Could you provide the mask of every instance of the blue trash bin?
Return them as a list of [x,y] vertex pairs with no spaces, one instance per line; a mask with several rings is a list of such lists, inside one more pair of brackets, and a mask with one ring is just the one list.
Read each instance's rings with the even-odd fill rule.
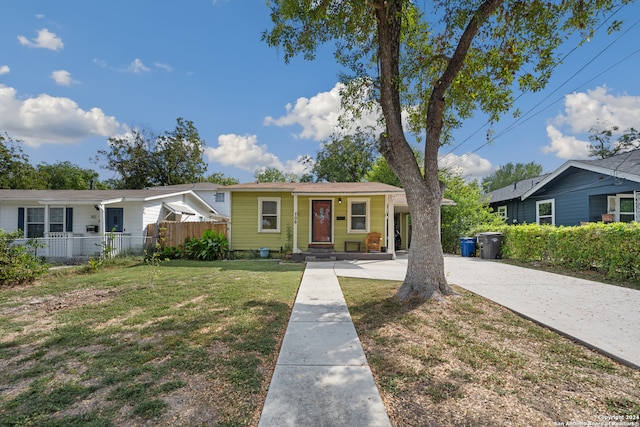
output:
[[269,255],[269,248],[267,247],[262,247],[259,249],[261,258],[267,258]]
[[464,257],[475,257],[477,238],[473,237],[460,237],[460,243],[461,255]]

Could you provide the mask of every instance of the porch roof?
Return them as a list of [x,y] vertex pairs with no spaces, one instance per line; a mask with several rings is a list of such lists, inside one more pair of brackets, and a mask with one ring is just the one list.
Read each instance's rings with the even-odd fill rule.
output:
[[294,194],[379,194],[404,193],[404,189],[386,184],[374,182],[332,182],[310,183],[284,182],[271,182],[267,183],[250,183],[236,184],[220,188],[231,191],[283,191],[290,192]]

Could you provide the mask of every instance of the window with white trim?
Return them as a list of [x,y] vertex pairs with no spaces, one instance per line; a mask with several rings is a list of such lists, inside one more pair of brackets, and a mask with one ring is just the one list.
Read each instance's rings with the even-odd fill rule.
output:
[[26,223],[25,238],[31,238],[44,237],[45,227],[45,207],[26,207],[26,218],[25,225]]
[[549,199],[547,200],[536,201],[536,222],[541,225],[544,224],[555,225],[555,199]]
[[507,211],[507,206],[505,205],[501,206],[498,206],[497,208],[497,212],[498,216],[506,220],[508,218]]
[[64,226],[65,216],[65,211],[63,207],[49,207],[49,232],[64,232],[65,228]]
[[349,199],[348,206],[348,233],[365,233],[369,232],[369,220],[370,216],[369,207],[369,199]]
[[280,232],[280,198],[259,198],[258,227],[258,232]]
[[616,196],[607,196],[608,206],[607,212],[614,215],[614,221],[621,222],[630,222],[635,220],[635,212],[636,208],[633,194],[617,194]]

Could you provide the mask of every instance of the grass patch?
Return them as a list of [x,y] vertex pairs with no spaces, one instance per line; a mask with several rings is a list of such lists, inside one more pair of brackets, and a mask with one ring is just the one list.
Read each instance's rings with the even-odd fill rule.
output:
[[156,267],[151,281],[148,266],[133,258],[90,274],[81,270],[48,276],[35,285],[5,289],[0,296],[0,352],[4,364],[0,376],[0,425],[46,426],[185,425],[256,425],[303,270],[302,265],[253,262],[203,262],[174,260]]
[[626,367],[521,317],[494,303],[457,287],[460,296],[447,298],[444,303],[429,302],[401,304],[394,297],[401,282],[349,278],[340,278],[340,283],[368,360],[394,426],[447,425],[507,425],[520,426],[545,425],[573,421],[599,423],[604,415],[636,416],[640,413],[640,372]]

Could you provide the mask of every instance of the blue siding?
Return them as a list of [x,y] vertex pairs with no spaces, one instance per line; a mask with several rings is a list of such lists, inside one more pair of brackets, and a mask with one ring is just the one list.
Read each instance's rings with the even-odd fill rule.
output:
[[555,199],[555,224],[567,226],[579,225],[581,221],[597,221],[601,219],[601,214],[606,213],[607,195],[613,195],[621,193],[631,193],[635,190],[640,189],[640,184],[628,181],[618,181],[613,177],[579,169],[572,168],[566,171],[549,184],[537,194],[530,197],[534,202],[533,207],[533,222],[535,222],[535,201],[551,199]]
[[607,211],[607,196],[619,194],[632,194],[634,190],[640,190],[640,183],[617,179],[609,175],[601,174],[575,168],[570,168],[564,172],[543,188],[523,201],[516,199],[492,203],[493,209],[497,211],[498,206],[507,205],[508,224],[514,224],[514,219],[520,224],[536,222],[536,202],[543,200],[554,200],[555,208],[555,225],[571,226],[578,225],[583,221],[601,221],[601,215]]

